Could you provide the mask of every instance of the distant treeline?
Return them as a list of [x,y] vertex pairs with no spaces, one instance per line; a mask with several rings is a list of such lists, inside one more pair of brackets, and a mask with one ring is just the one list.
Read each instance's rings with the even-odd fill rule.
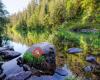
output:
[[[89,25],[90,25],[89,27],[99,28],[99,26],[97,25],[91,26],[91,24],[99,24],[100,22],[100,1],[98,0],[40,0],[39,4],[34,0],[32,0],[29,4],[26,9],[25,9],[21,12],[16,13],[10,16],[10,23],[7,25],[11,28],[13,27],[18,30],[30,30],[28,31],[39,29],[46,29],[51,30],[55,28],[58,28],[59,25],[66,24],[69,22],[74,21],[79,22],[79,24],[84,25],[84,24]],[[69,27],[71,26],[67,26],[65,27]],[[80,27],[82,26],[77,26]]]

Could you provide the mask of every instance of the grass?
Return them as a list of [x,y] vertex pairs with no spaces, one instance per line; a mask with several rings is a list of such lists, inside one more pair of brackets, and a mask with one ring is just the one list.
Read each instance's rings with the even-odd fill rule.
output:
[[[72,32],[67,30],[66,27],[61,27],[59,30],[57,35],[59,40],[62,41],[67,42],[71,42],[75,44],[76,46],[83,45],[82,43],[81,45],[81,40],[83,39],[83,42],[90,46],[94,47],[95,48],[99,48],[100,46],[100,40],[99,35],[100,37],[100,32],[92,33],[78,33]],[[84,38],[82,38],[82,37],[83,37]]]

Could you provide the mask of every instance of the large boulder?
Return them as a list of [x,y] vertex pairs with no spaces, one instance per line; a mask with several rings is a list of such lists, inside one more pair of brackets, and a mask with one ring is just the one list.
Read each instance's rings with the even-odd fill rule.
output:
[[49,55],[49,53],[53,52],[55,55],[56,51],[54,45],[53,45],[50,43],[46,42],[42,42],[42,43],[35,44],[30,47],[27,51],[28,52],[30,52],[31,53],[34,49],[39,48],[41,48],[44,52],[44,53]]
[[46,42],[42,42],[44,43],[40,43],[32,45],[25,53],[23,56],[23,57],[22,61],[23,59],[22,63],[20,60],[22,59],[16,61],[18,61],[18,65],[19,63],[23,64],[21,63],[29,65],[31,67],[33,67],[39,70],[43,70],[41,71],[48,73],[50,72],[50,74],[53,74],[55,70],[56,66],[55,61],[56,63],[55,59],[56,49],[55,51],[54,45],[51,44]]

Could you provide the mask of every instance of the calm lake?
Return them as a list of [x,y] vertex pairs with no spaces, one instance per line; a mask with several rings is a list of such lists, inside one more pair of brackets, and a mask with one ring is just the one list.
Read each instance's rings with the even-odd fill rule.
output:
[[[90,64],[85,60],[87,55],[87,53],[98,54],[100,52],[99,43],[100,45],[99,40],[99,33],[84,33],[86,34],[80,33],[75,33],[64,31],[66,32],[60,33],[62,34],[67,33],[65,34],[66,36],[66,40],[61,42],[60,39],[54,43],[53,43],[56,47],[57,52],[56,57],[56,63],[58,67],[66,69],[68,72],[68,74],[72,74],[73,73],[79,77],[83,77],[85,76],[84,73],[83,69],[84,67],[89,65],[90,66],[92,65]],[[39,35],[33,32],[34,33],[29,32],[26,34],[22,32],[21,34],[15,31],[13,31],[8,33],[10,38],[12,39],[12,41],[8,41],[7,44],[14,47],[14,50],[23,54],[24,54],[25,51],[32,45],[36,43],[44,42],[48,42],[52,43],[53,40],[55,40],[55,36],[53,36],[53,35],[49,33],[47,34],[41,33],[41,35]],[[74,48],[72,47],[76,47],[80,48],[80,46],[83,50],[84,51],[80,53],[82,54],[73,55],[69,54],[66,52],[69,48]],[[96,58],[97,56],[97,60],[99,63],[100,59],[97,55]],[[80,45],[75,46],[75,45],[79,43]],[[83,40],[87,40],[87,44],[85,41]],[[73,42],[75,42],[74,46],[73,44]],[[63,35],[62,38],[64,38]],[[69,71],[70,69],[71,71],[71,72]],[[59,80],[58,78],[57,80]]]

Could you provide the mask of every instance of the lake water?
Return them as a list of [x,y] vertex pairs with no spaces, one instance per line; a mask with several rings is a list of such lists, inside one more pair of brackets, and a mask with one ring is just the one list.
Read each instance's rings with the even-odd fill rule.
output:
[[[78,33],[75,32],[73,33],[69,31],[64,30],[66,31],[62,33],[66,33],[64,34],[68,36],[65,36],[69,38],[67,39],[66,37],[65,42],[64,40],[62,44],[62,42],[58,40],[59,41],[55,42],[55,47],[56,45],[58,52],[57,50],[57,55],[55,56],[59,56],[55,59],[57,59],[57,64],[58,66],[61,62],[61,64],[63,63],[62,67],[65,67],[65,69],[70,70],[65,66],[67,65],[75,75],[77,73],[79,77],[85,76],[83,71],[82,71],[85,65],[86,67],[89,63],[86,62],[85,58],[87,53],[89,52],[93,54],[97,54],[100,53],[100,48],[99,50],[100,45],[99,32],[96,33],[88,32],[85,31],[85,34],[83,30],[82,34],[81,32],[76,32]],[[8,32],[9,37],[14,41],[9,41],[8,44],[14,47],[14,50],[23,54],[32,44],[41,42],[45,41],[44,42],[49,40],[48,38],[50,38],[50,40],[49,42],[53,43],[51,42],[55,39],[52,38],[55,37],[49,34],[49,35],[44,34],[38,35],[33,32],[32,33],[28,31],[27,35],[26,33],[26,36],[24,32],[21,33],[20,31],[20,33],[14,30],[11,31]],[[70,48],[74,48],[73,47],[82,47],[83,51],[84,50],[82,54],[76,55],[71,55],[66,53],[66,50]],[[75,46],[78,44],[76,43],[80,43],[77,41],[79,41],[82,43],[78,46]],[[100,59],[98,55],[97,58],[98,56],[97,61],[100,62]],[[13,65],[17,63],[15,62],[16,63],[11,63],[9,64],[13,64]],[[61,59],[61,60],[58,58],[60,55]],[[63,60],[62,58],[63,55]]]
[[[66,76],[63,76],[60,75],[56,73],[52,76],[45,76],[47,75],[39,77],[35,76],[33,76],[28,80],[34,80],[32,79],[37,80],[62,80],[66,79],[64,78],[69,76],[72,75],[71,71],[69,70],[66,64],[65,64],[61,67],[59,68],[62,70],[60,70],[62,74],[65,73],[67,73]],[[21,71],[23,71],[23,69],[18,66],[16,60],[18,58],[16,58],[12,60],[7,62],[3,65],[4,71],[5,74],[8,75],[12,75],[17,73]],[[15,42],[11,41],[8,41],[7,44],[8,45],[13,47],[15,51],[22,53],[22,54],[21,57],[29,47],[30,46],[28,46],[25,44]],[[9,65],[9,66],[8,67],[8,65]],[[57,69],[58,69],[58,68],[57,67]]]

